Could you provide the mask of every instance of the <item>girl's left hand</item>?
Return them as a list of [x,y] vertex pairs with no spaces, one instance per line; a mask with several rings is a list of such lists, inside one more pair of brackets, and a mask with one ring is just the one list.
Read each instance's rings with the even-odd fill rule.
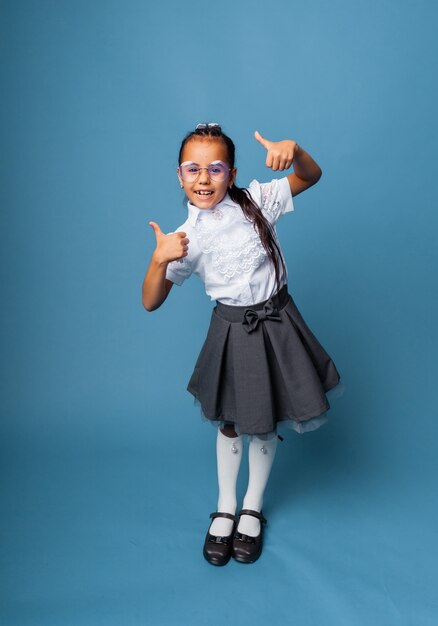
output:
[[295,141],[291,140],[284,140],[277,142],[273,142],[266,139],[256,130],[254,134],[256,140],[268,150],[266,161],[266,166],[276,171],[278,170],[282,171],[291,167],[295,154],[299,147]]

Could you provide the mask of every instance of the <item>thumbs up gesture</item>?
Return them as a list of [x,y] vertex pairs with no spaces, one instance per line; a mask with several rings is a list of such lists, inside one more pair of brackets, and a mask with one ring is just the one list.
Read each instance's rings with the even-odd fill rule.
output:
[[284,140],[277,142],[273,142],[266,139],[256,130],[254,134],[256,140],[267,150],[266,166],[276,171],[278,170],[282,171],[291,167],[295,153],[298,149],[298,144],[292,140]]
[[181,231],[168,234],[163,233],[158,224],[152,221],[148,224],[153,228],[156,239],[156,247],[154,254],[160,263],[167,263],[174,260],[178,260],[188,255],[188,246],[189,240],[186,235],[186,233]]

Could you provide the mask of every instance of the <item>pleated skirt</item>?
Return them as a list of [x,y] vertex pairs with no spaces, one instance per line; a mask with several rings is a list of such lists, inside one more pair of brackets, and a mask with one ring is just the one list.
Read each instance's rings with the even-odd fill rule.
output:
[[340,376],[332,359],[306,324],[285,284],[277,293],[267,300],[248,306],[234,306],[217,302],[212,311],[208,332],[194,367],[187,389],[194,397],[204,419],[218,425],[233,424],[238,434],[263,435],[278,431],[278,426],[285,425],[299,433],[314,430],[327,421],[327,412],[330,407],[328,392],[332,391],[333,398],[342,395],[345,387],[340,381]]

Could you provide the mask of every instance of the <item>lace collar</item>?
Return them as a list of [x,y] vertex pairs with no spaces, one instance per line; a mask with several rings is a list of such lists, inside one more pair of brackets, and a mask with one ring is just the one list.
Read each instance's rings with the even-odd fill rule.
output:
[[227,192],[223,199],[213,207],[206,209],[201,209],[192,204],[189,200],[187,203],[188,211],[188,220],[191,225],[195,226],[200,213],[212,213],[220,208],[227,206],[236,206],[236,204],[231,198]]

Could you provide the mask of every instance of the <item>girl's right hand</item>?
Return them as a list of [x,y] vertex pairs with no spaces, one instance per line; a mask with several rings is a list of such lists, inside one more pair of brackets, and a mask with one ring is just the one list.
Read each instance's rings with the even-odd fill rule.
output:
[[154,254],[160,263],[166,263],[183,258],[188,255],[188,246],[189,240],[186,236],[186,233],[181,231],[168,234],[163,233],[157,223],[153,222],[149,222],[149,225],[153,228],[156,238],[156,247]]

